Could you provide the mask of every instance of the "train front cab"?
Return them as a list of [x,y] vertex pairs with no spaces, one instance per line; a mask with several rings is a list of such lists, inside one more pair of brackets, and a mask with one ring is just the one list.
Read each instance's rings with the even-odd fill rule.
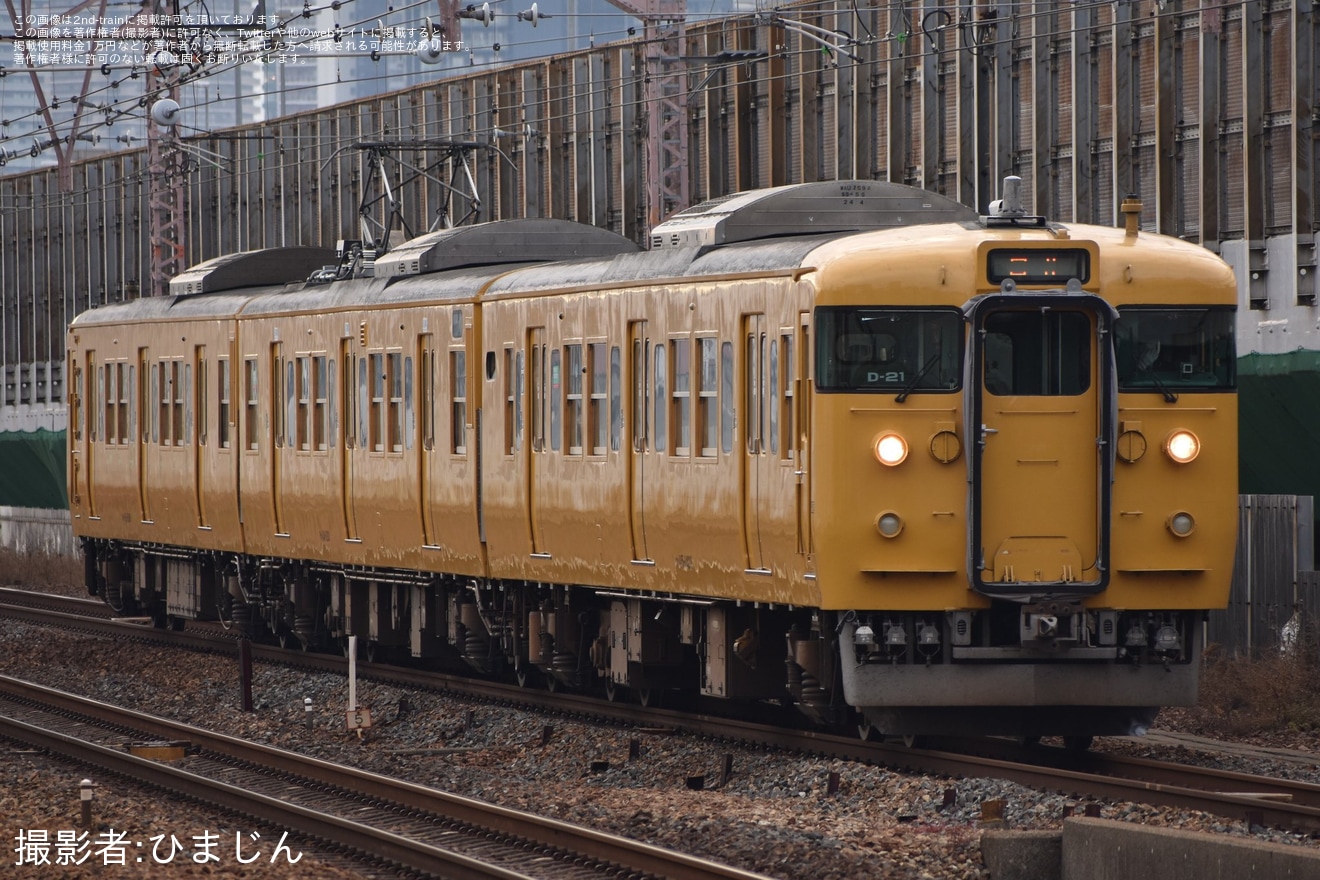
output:
[[[1194,703],[1204,610],[1226,602],[1235,535],[1236,406],[1232,391],[1232,278],[1210,254],[1176,242],[1173,253],[1133,247],[1135,231],[1089,230],[1097,241],[1058,240],[1055,234],[986,236],[975,252],[976,293],[962,304],[962,375],[957,381],[917,329],[948,321],[949,295],[914,271],[904,295],[911,301],[948,306],[818,309],[818,453],[819,567],[826,607],[840,608],[840,666],[844,696],[871,728],[895,735],[949,732],[1087,737],[1144,730],[1162,706]],[[926,345],[888,388],[838,381],[839,335],[865,334],[868,323],[888,330],[853,339],[854,353]],[[1164,373],[1134,367],[1116,338],[1138,331],[1149,348],[1161,332],[1174,355]]]

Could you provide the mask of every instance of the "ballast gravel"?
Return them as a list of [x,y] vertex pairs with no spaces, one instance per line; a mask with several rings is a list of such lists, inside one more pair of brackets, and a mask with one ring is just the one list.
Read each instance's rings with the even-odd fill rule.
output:
[[[1076,799],[995,779],[933,778],[831,759],[807,757],[710,741],[680,733],[648,732],[580,722],[359,680],[358,703],[371,709],[375,726],[363,737],[345,729],[346,680],[341,676],[303,672],[258,662],[253,673],[254,712],[240,712],[235,660],[0,620],[0,673],[207,728],[668,847],[784,880],[989,878],[980,853],[982,802],[1002,799],[1006,828],[1055,830],[1079,805]],[[111,865],[89,847],[83,865],[54,866],[59,838],[79,833],[78,768],[0,741],[0,824],[18,877],[232,876],[282,878],[386,876],[321,854],[314,842],[289,839],[277,855],[280,830],[246,826],[242,820],[111,779],[97,785],[92,843],[113,831],[142,844]],[[1101,803],[1104,818],[1320,848],[1316,839],[1190,811],[1128,803]],[[1164,745],[1151,740],[1098,740],[1096,747],[1320,781],[1320,769],[1313,763],[1217,753],[1212,746]],[[45,832],[50,865],[24,863],[39,854],[31,832]],[[730,755],[733,770],[723,787],[713,787]],[[687,787],[693,775],[708,780],[700,791]],[[312,725],[306,726],[305,698],[313,700]],[[549,744],[541,744],[546,724],[554,726]],[[639,755],[629,760],[632,740],[639,741]],[[830,793],[830,774],[838,774],[837,792]],[[203,851],[209,833],[218,843]],[[165,863],[174,839],[181,845]]]

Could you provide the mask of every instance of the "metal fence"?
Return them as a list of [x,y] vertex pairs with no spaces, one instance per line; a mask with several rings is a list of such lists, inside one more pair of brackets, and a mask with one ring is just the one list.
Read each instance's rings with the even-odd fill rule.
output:
[[1207,639],[1221,650],[1239,654],[1251,654],[1280,648],[1283,629],[1296,613],[1301,621],[1320,607],[1320,572],[1314,571],[1314,506],[1312,497],[1289,495],[1240,495],[1237,553],[1228,608],[1210,614]]

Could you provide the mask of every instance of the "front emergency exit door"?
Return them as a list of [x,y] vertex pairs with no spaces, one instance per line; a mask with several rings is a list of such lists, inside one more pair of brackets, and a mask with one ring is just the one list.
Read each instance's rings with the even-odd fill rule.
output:
[[1111,443],[1107,441],[1113,392],[1108,342],[1109,306],[1087,294],[1018,294],[985,297],[973,310],[973,410],[967,423],[974,442],[972,464],[973,512],[971,548],[973,588],[992,594],[1028,594],[1043,587],[1077,586],[1079,592],[1099,591],[1107,581],[1109,486]]

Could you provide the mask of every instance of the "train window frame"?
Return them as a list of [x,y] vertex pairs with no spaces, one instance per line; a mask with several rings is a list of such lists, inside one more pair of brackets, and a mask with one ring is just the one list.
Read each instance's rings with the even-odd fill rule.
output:
[[194,421],[198,446],[206,446],[208,442],[209,390],[208,385],[209,373],[207,368],[206,351],[204,346],[197,346],[196,351],[196,367],[194,374],[196,382],[193,397],[196,409]]
[[296,371],[297,381],[296,399],[297,398],[296,440],[295,449],[304,452],[310,451],[312,447],[311,412],[312,389],[310,355],[298,355],[296,359],[297,367]]
[[530,420],[530,443],[532,451],[539,453],[545,451],[545,442],[547,378],[546,350],[543,327],[535,327],[528,330],[529,350],[531,352],[529,396]]
[[780,447],[779,433],[781,400],[779,387],[780,379],[780,361],[778,340],[770,337],[766,344],[768,348],[768,374],[766,378],[767,418],[766,435],[769,441],[769,452],[773,455],[777,455]]
[[653,447],[656,452],[666,452],[668,447],[668,430],[667,409],[669,405],[667,389],[667,347],[661,342],[654,345],[654,359],[653,382],[654,386]]
[[[1059,308],[1050,310],[1005,308],[986,315],[983,325],[984,341],[982,346],[983,382],[986,392],[994,396],[1053,397],[1081,397],[1091,390],[1093,367],[1095,329],[1092,315],[1088,310]],[[1014,351],[1017,342],[1038,344],[1039,348],[1025,347],[1023,359],[1016,359]],[[1017,327],[1007,324],[1001,329],[996,329],[1000,322],[1009,319],[1024,319]],[[995,358],[1004,358],[1006,353],[1010,360],[1007,373]]]
[[[1236,354],[1236,315],[1234,306],[1202,305],[1143,304],[1120,306],[1112,335],[1118,389],[1120,393],[1229,393],[1237,389]],[[1212,317],[1220,323],[1218,339],[1203,340],[1191,346],[1172,346],[1167,336],[1172,329],[1185,334],[1194,328],[1173,327],[1175,318],[1191,318],[1198,315],[1201,323]],[[1155,340],[1132,335],[1132,325],[1123,323],[1125,318],[1139,318],[1144,316],[1163,319]],[[1197,362],[1189,359],[1179,361],[1175,358],[1178,348],[1210,348],[1210,370],[1196,370]],[[1213,369],[1215,357],[1222,358],[1222,373]],[[1134,380],[1143,375],[1150,377],[1143,383],[1134,384]],[[1206,366],[1206,357],[1202,356],[1199,365]],[[1174,364],[1176,369],[1168,369],[1168,364]]]
[[105,411],[104,416],[105,430],[103,434],[104,441],[107,446],[120,444],[126,442],[118,436],[119,417],[118,406],[119,394],[117,384],[120,380],[120,376],[116,368],[116,362],[111,361],[106,363],[102,372],[104,384],[101,396],[104,402]]
[[450,453],[455,456],[466,456],[468,450],[466,424],[468,398],[466,349],[458,347],[450,349],[449,368],[449,386],[451,405]]
[[609,444],[610,450],[615,452],[620,451],[623,427],[621,350],[619,345],[612,345],[609,350],[609,401],[610,411]]
[[103,375],[104,367],[94,361],[94,353],[88,352],[87,370],[88,380],[88,396],[87,407],[92,416],[89,420],[89,429],[90,441],[94,443],[103,436],[103,428],[105,415],[100,406],[99,400],[101,384],[104,380]]
[[650,361],[649,342],[643,335],[639,334],[631,339],[630,354],[630,374],[632,389],[632,420],[631,439],[633,451],[636,453],[645,452],[648,440],[650,387],[648,371]]
[[329,420],[331,404],[329,373],[330,367],[325,353],[318,353],[311,356],[312,391],[311,404],[312,432],[311,445],[314,450],[320,452],[328,451],[330,434]]
[[587,367],[584,362],[584,346],[581,341],[564,344],[563,362],[564,366],[564,449],[567,455],[580,456],[584,453],[585,444],[584,429]]
[[549,419],[550,423],[549,428],[550,447],[551,451],[558,452],[561,448],[562,435],[563,385],[561,363],[561,350],[557,347],[549,347]]
[[515,349],[511,344],[502,347],[503,357],[504,437],[504,451],[506,456],[512,456],[518,451],[516,421],[516,409],[518,402],[516,398]]
[[132,442],[137,436],[139,419],[138,412],[139,388],[137,382],[137,365],[133,362],[128,362],[127,366],[128,390],[127,388],[129,406],[128,419],[128,438],[125,442]]
[[232,439],[230,418],[232,413],[230,358],[221,356],[217,361],[217,434],[218,448],[224,450],[232,448]]
[[290,449],[296,449],[297,417],[296,358],[292,357],[284,360],[284,420],[281,433],[284,437],[284,445]]
[[416,429],[416,415],[414,403],[414,360],[411,354],[404,354],[402,358],[402,396],[402,417],[403,423],[401,427],[403,446],[404,450],[411,450],[414,446],[414,440]]
[[387,351],[388,429],[387,450],[392,453],[403,453],[406,433],[406,410],[404,388],[405,384],[403,355],[401,351]]
[[384,352],[371,352],[368,356],[369,368],[368,372],[369,388],[370,414],[368,420],[368,449],[374,453],[383,453],[385,449],[384,432],[386,379]]
[[[814,391],[827,394],[835,393],[897,395],[904,393],[953,394],[962,392],[963,366],[967,344],[963,314],[959,308],[931,306],[847,305],[843,306],[816,306],[812,316],[812,325],[815,329]],[[853,317],[859,328],[864,320],[920,320],[917,337],[909,336],[900,339],[876,327],[865,333],[845,333],[841,331]],[[925,352],[931,341],[920,336],[929,330],[924,321],[945,323],[931,325],[940,335],[940,348],[930,369],[921,374],[932,358]],[[842,358],[840,347],[846,343],[845,337],[858,339],[858,344],[868,350],[854,360]],[[855,376],[864,368],[865,376],[878,375],[877,381],[864,383],[842,378]],[[957,344],[952,355],[945,354],[943,340],[946,335]],[[905,360],[891,369],[883,369],[899,357]],[[871,361],[878,361],[879,367],[872,370]],[[912,351],[886,351],[890,347]],[[885,348],[879,347],[886,338]]]
[[328,451],[336,448],[339,431],[339,412],[338,377],[337,373],[338,361],[326,351],[324,355],[326,363],[325,392],[327,411],[326,436]]
[[84,411],[81,392],[84,373],[82,367],[78,366],[75,355],[69,370],[70,377],[69,392],[66,401],[68,407],[70,428],[74,441],[81,442],[84,438]]
[[792,328],[781,328],[779,340],[780,356],[780,383],[775,393],[779,396],[780,416],[779,448],[782,462],[792,462],[796,459],[795,446],[795,423],[797,415],[795,405],[795,387],[798,364],[794,357],[794,337]]
[[719,355],[720,341],[716,335],[698,335],[697,340],[697,356],[700,366],[698,372],[698,400],[696,434],[699,442],[694,443],[701,458],[712,458],[717,456],[719,447],[719,416],[720,406]]
[[373,451],[370,441],[371,435],[371,421],[374,410],[371,405],[371,362],[369,353],[356,356],[357,368],[356,384],[357,440],[358,448]]
[[584,439],[590,454],[597,457],[606,455],[609,443],[609,428],[607,406],[609,395],[609,366],[606,341],[590,341],[586,347],[587,364],[586,369],[587,387],[585,391],[588,399],[587,412],[587,427]]
[[260,449],[259,418],[260,386],[258,358],[247,356],[244,360],[244,394],[245,416],[245,451],[256,451]]
[[692,430],[692,340],[688,335],[670,337],[670,396],[671,408],[670,421],[672,434],[671,455],[678,458],[690,457],[693,443]]
[[734,342],[725,339],[720,345],[721,396],[720,415],[720,437],[721,449],[724,454],[732,454],[736,430],[736,399],[734,391],[736,383],[736,369],[734,353]]
[[160,391],[159,387],[161,370],[160,361],[150,363],[150,394],[149,409],[151,413],[150,426],[151,443],[160,445],[160,418],[159,403]]

